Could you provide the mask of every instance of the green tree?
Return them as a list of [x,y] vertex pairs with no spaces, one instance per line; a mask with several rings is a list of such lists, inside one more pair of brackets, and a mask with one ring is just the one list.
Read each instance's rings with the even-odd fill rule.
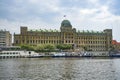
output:
[[45,48],[45,46],[41,44],[40,44],[36,46],[36,50],[41,51],[39,50],[44,50]]
[[21,49],[28,50],[34,50],[33,46],[27,45],[21,45]]
[[47,50],[52,51],[50,50],[55,50],[55,45],[51,44],[46,44],[44,48]]
[[56,45],[57,49],[61,50],[72,49],[72,45],[68,44],[58,44],[60,45]]
[[36,51],[39,52],[47,52],[54,51],[56,48],[54,44],[39,44],[38,46],[37,44]]

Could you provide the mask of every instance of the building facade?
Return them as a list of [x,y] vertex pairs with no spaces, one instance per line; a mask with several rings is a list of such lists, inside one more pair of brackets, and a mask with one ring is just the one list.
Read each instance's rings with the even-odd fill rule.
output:
[[9,31],[4,30],[0,30],[0,46],[12,46],[12,36]]
[[41,30],[28,30],[28,28],[26,27],[21,27],[20,30],[20,34],[14,34],[14,45],[28,44],[34,46],[38,45],[39,44],[56,44],[54,45],[61,44],[70,44],[75,48],[73,49],[79,50],[96,51],[105,51],[109,50],[109,49],[112,44],[112,29],[106,29],[100,32],[96,31],[87,31],[81,30],[83,31],[77,30],[74,28],[72,28],[72,26],[69,20],[63,20],[61,24],[60,30],[45,30],[39,29]]

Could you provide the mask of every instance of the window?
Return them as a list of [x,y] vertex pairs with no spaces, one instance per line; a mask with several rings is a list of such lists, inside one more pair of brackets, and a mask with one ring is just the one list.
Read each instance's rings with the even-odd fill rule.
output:
[[18,44],[18,40],[16,40],[16,44]]

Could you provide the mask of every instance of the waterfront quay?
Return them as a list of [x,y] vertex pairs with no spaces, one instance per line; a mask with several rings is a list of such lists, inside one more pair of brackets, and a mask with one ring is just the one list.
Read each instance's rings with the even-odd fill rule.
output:
[[12,58],[41,58],[45,57],[43,58],[48,57],[109,57],[110,56],[108,52],[109,51],[99,52],[43,52],[39,53],[32,51],[1,51],[0,53],[0,57],[1,59]]

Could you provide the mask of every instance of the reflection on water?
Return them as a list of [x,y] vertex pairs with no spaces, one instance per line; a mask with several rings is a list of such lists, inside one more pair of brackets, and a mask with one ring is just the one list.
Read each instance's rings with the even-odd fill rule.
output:
[[78,58],[19,58],[17,59],[0,59],[0,80],[19,80],[119,80],[120,78],[120,59],[98,59]]

